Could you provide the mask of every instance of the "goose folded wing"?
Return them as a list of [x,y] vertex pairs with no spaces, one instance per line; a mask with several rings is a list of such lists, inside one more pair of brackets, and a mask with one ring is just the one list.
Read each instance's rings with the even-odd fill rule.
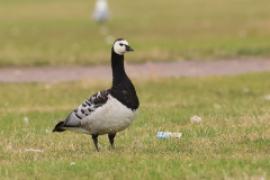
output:
[[101,91],[93,95],[82,103],[81,105],[72,112],[69,115],[66,119],[65,122],[65,126],[68,127],[76,127],[80,126],[81,122],[81,120],[88,116],[90,116],[95,110],[103,105],[107,102],[109,93],[109,90],[103,90],[105,91]]

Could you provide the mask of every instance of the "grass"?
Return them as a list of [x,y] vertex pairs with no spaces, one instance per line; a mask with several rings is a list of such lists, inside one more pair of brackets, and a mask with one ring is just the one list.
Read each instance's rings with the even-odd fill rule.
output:
[[[136,62],[187,59],[210,59],[240,57],[244,56],[255,57],[270,56],[270,13],[269,9],[270,1],[266,0],[255,1],[251,0],[229,0],[225,1],[207,0],[173,0],[169,2],[161,0],[135,1],[131,2],[123,0],[109,0],[112,18],[106,27],[113,36],[127,38],[137,51],[130,56],[131,61]],[[89,19],[94,6],[94,1],[72,0],[0,0],[0,66],[22,65],[26,66],[57,65],[72,65],[77,64],[84,65],[105,63],[110,55],[108,51],[110,47],[105,42],[99,26]]]
[[[57,121],[65,117],[70,110],[80,103],[91,94],[98,90],[110,86],[105,82],[101,84],[80,82],[53,84],[1,84],[0,95],[1,102],[0,107],[0,134],[1,138],[0,155],[0,179],[136,179],[140,177],[144,179],[252,179],[269,178],[270,174],[270,128],[269,124],[270,112],[270,102],[263,97],[270,94],[270,88],[269,73],[260,73],[229,77],[193,78],[165,79],[154,79],[150,81],[135,81],[141,102],[140,112],[131,127],[118,134],[116,141],[116,150],[110,150],[106,136],[100,137],[101,153],[96,152],[89,136],[67,132],[60,134],[50,133]],[[179,131],[183,133],[182,139],[160,140],[156,139],[155,135],[158,130],[171,131]],[[190,124],[190,117],[194,115],[200,115],[204,121],[200,124]],[[31,148],[40,150],[43,152],[28,152]]]

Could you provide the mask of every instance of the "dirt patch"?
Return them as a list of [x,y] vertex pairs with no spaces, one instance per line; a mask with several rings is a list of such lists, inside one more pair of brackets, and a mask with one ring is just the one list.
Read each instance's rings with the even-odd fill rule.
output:
[[[131,78],[139,79],[141,78],[148,79],[146,78],[169,77],[177,77],[186,76],[188,77],[207,76],[234,75],[252,72],[257,72],[270,71],[270,59],[251,59],[247,60],[230,60],[208,61],[180,61],[167,63],[167,62],[154,63],[136,64],[132,64],[126,65],[126,70]],[[0,69],[0,82],[58,82],[67,81],[82,80],[87,79],[88,81],[95,80],[93,81],[102,80],[111,80],[111,70],[109,65],[105,66],[83,67],[44,67],[22,68],[4,68]]]

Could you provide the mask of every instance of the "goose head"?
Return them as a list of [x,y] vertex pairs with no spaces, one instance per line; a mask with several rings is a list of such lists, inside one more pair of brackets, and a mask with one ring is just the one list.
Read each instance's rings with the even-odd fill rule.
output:
[[113,44],[113,50],[116,54],[120,55],[124,55],[127,52],[134,51],[129,45],[129,43],[124,39],[120,38],[116,40]]

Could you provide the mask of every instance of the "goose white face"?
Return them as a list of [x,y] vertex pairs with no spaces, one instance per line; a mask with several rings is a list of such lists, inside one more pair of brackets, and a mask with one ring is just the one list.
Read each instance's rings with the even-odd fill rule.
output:
[[127,52],[129,51],[133,51],[133,49],[131,48],[126,40],[121,40],[123,39],[115,41],[115,43],[113,45],[113,49],[116,54],[122,55]]

